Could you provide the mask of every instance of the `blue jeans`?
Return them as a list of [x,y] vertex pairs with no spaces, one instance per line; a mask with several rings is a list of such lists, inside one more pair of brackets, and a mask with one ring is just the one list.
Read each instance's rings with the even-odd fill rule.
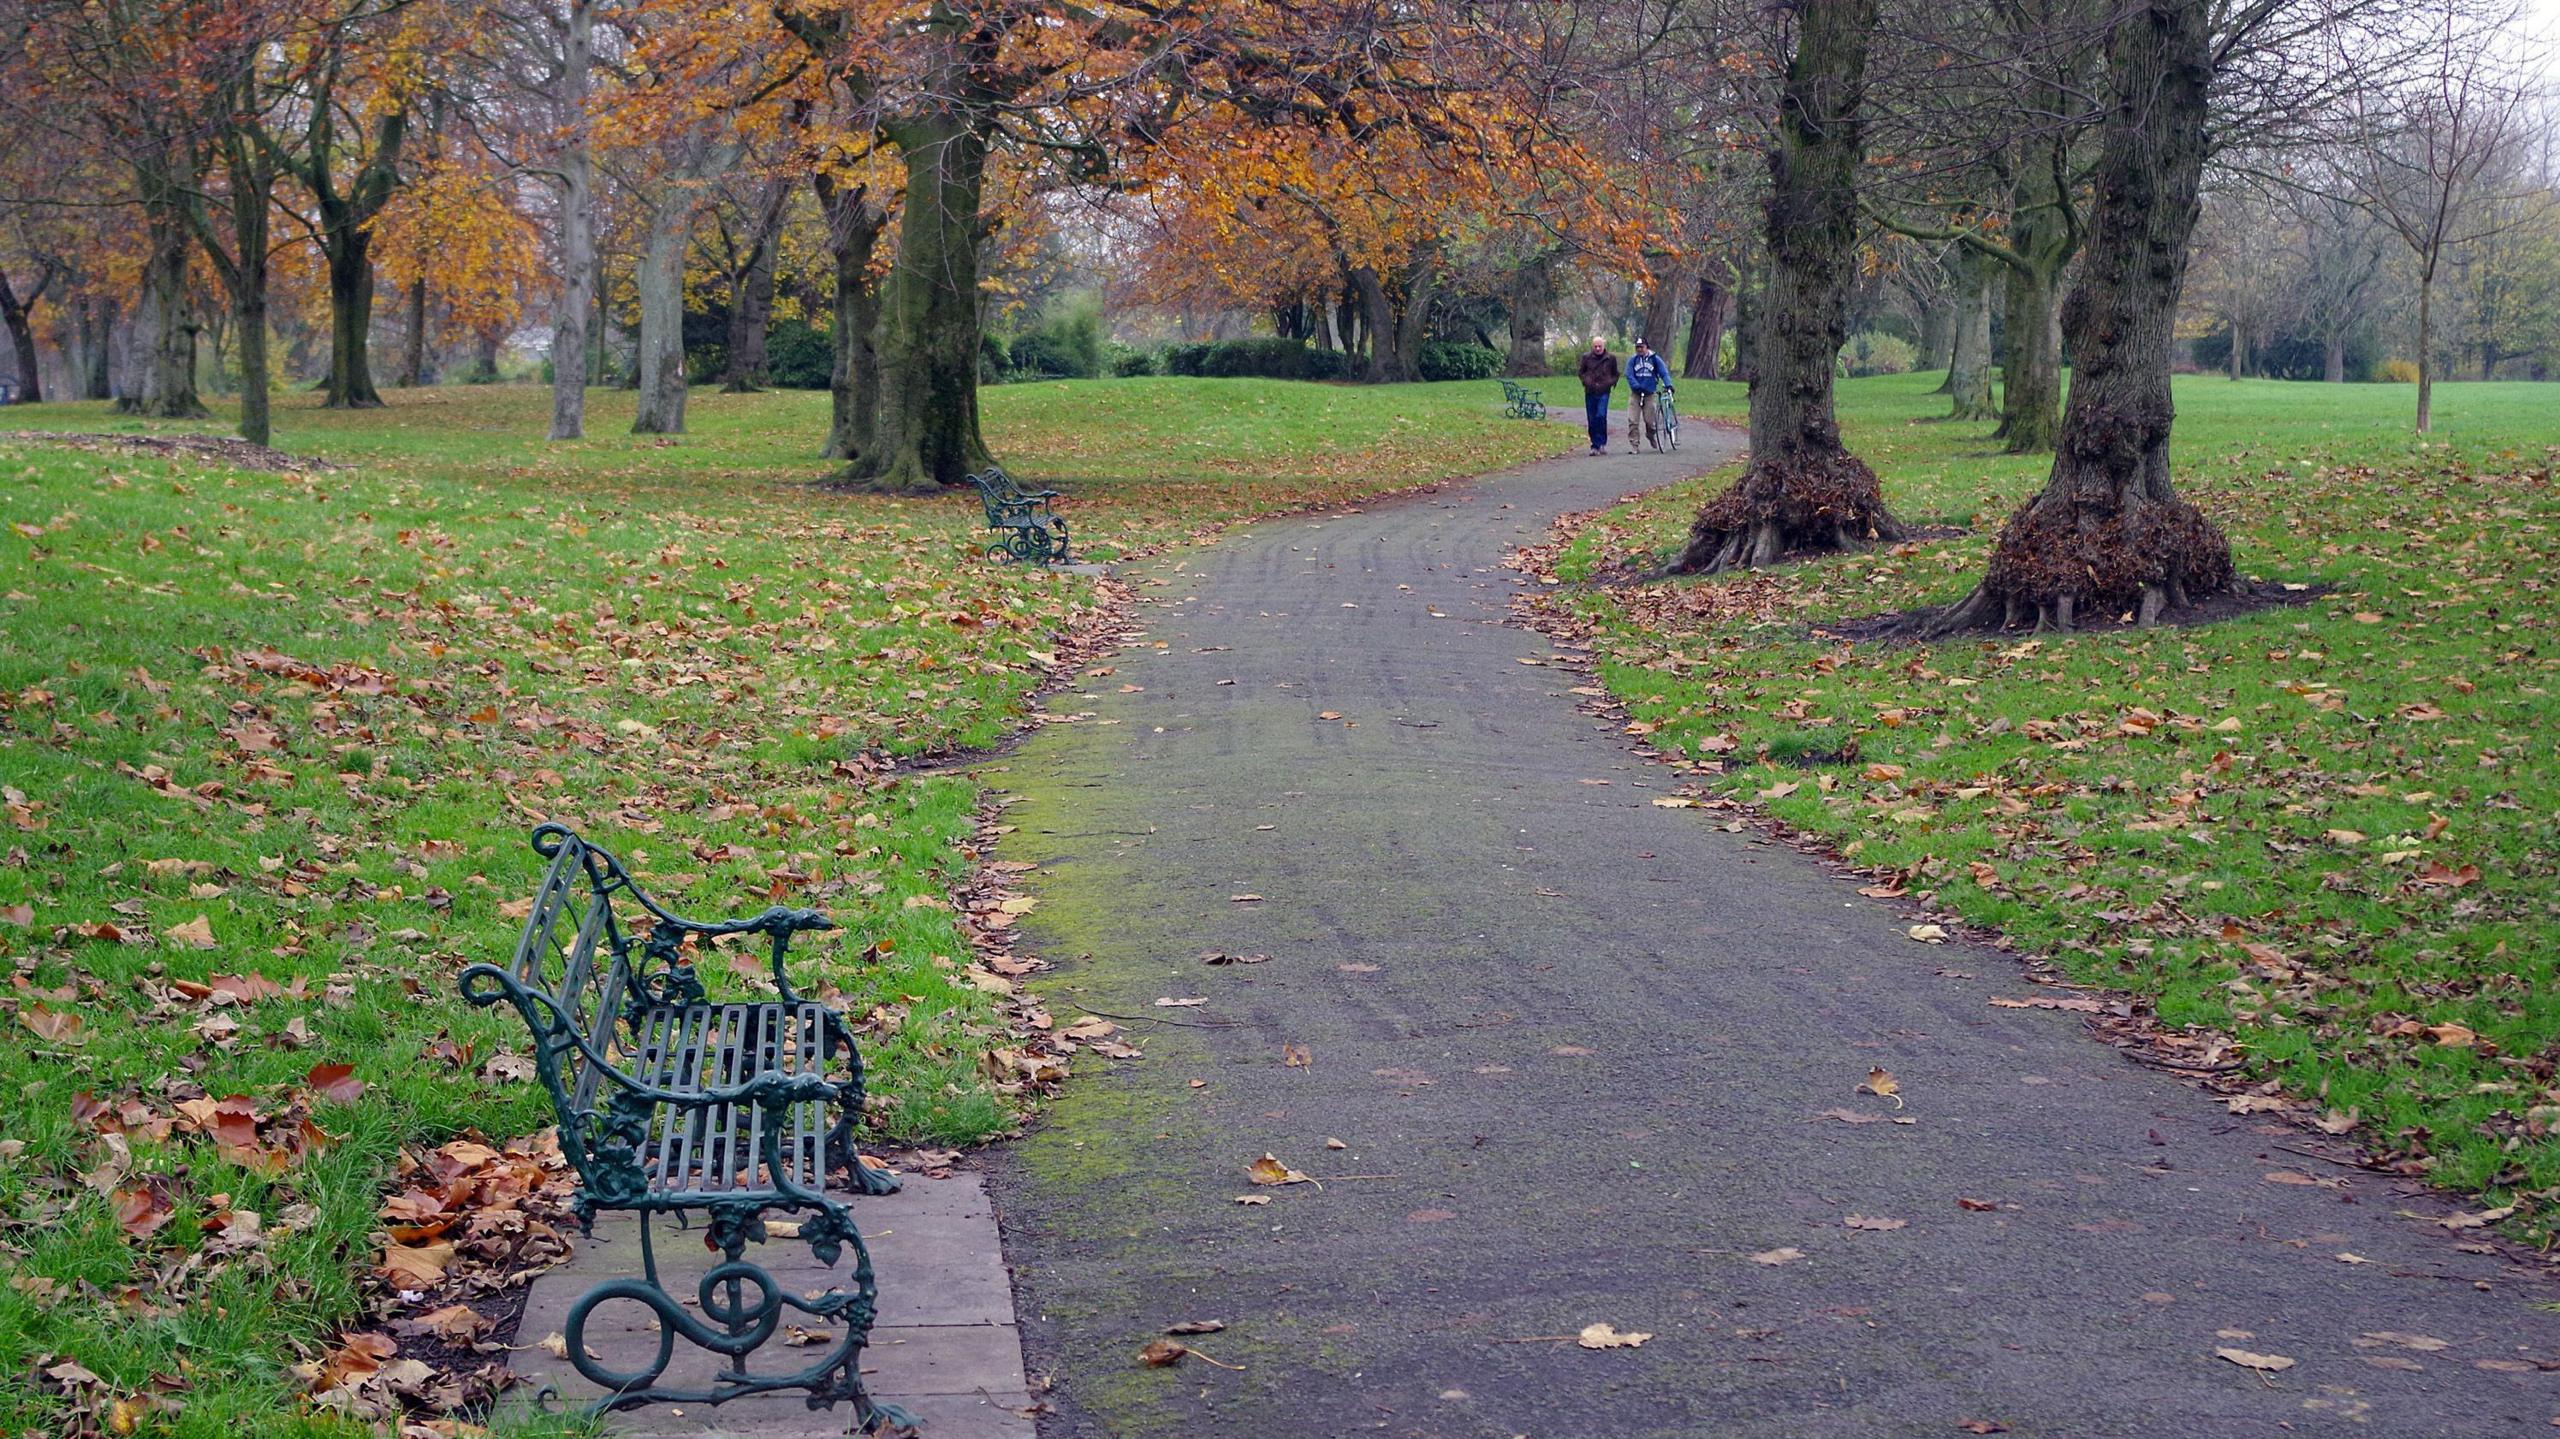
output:
[[1605,449],[1608,441],[1608,417],[1611,395],[1610,391],[1586,391],[1586,416],[1591,448],[1598,450]]

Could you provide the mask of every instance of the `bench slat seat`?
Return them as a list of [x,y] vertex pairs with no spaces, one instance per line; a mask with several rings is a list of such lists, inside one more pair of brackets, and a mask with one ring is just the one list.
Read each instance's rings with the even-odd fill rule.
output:
[[[683,1091],[734,1088],[762,1070],[824,1077],[826,1011],[819,1004],[701,1005],[652,1008],[644,1019],[631,1071],[641,1082]],[[699,1109],[661,1108],[653,1126],[649,1173],[652,1192],[662,1195],[697,1194],[708,1196],[772,1188],[773,1179],[762,1158],[760,1111],[753,1105],[719,1104]],[[795,1102],[787,1108],[780,1148],[789,1182],[814,1189],[824,1185],[824,1144],[829,1125],[823,1102]]]

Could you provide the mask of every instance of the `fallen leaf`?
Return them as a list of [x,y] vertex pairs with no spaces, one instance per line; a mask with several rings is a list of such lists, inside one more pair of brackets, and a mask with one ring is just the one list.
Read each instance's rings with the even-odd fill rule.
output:
[[1906,930],[1906,935],[1913,940],[1932,944],[1945,942],[1949,935],[1942,925],[1931,923],[1909,925]]
[[1206,997],[1159,997],[1153,1002],[1155,1007],[1178,1008],[1194,1007],[1205,1005],[1208,1001]]
[[1900,1095],[1898,1081],[1889,1071],[1881,1067],[1874,1067],[1864,1082],[1857,1086],[1859,1090],[1892,1100],[1895,1108],[1900,1109],[1904,1107],[1904,1102]]
[[1754,1253],[1748,1256],[1755,1263],[1772,1266],[1782,1265],[1804,1257],[1804,1251],[1791,1247],[1783,1247]]
[[1893,1231],[1906,1227],[1908,1221],[1896,1218],[1871,1217],[1853,1214],[1846,1216],[1844,1226],[1854,1229],[1872,1231]]
[[1192,1335],[1222,1332],[1227,1326],[1224,1320],[1209,1319],[1184,1321],[1167,1326],[1164,1332],[1169,1335]]
[[2290,1357],[2256,1353],[2232,1347],[2216,1347],[2216,1356],[2238,1365],[2262,1372],[2281,1372],[2294,1366],[2296,1361]]
[[1868,1112],[1853,1111],[1837,1107],[1817,1113],[1814,1117],[1818,1119],[1829,1119],[1853,1125],[1881,1122],[1884,1116]]
[[353,1104],[361,1097],[365,1088],[365,1083],[352,1077],[354,1066],[342,1063],[314,1065],[307,1073],[305,1082],[315,1091],[338,1103]]
[[1654,1335],[1642,1332],[1620,1332],[1608,1323],[1594,1323],[1583,1328],[1577,1335],[1576,1342],[1582,1348],[1595,1350],[1639,1347]]
[[22,1024],[48,1043],[63,1044],[79,1044],[84,1019],[76,1013],[52,1010],[41,1004],[29,1004],[19,1013]]
[[1144,1346],[1137,1356],[1142,1363],[1150,1367],[1169,1367],[1176,1364],[1191,1352],[1187,1347],[1167,1339],[1158,1339]]
[[2459,1213],[2438,1221],[2441,1227],[2454,1230],[2481,1228],[2498,1223],[2514,1214],[2517,1206],[2510,1204],[2472,1213]]
[[1310,1176],[1289,1167],[1269,1152],[1259,1159],[1249,1164],[1245,1171],[1252,1183],[1259,1185],[1273,1186],[1312,1182]]
[[219,947],[211,928],[208,916],[200,914],[195,918],[172,927],[163,933],[163,943],[202,950],[214,949]]
[[2392,1331],[2366,1332],[2353,1342],[2358,1348],[2371,1348],[2389,1345],[2420,1352],[2439,1352],[2451,1347],[2450,1341],[2419,1334]]

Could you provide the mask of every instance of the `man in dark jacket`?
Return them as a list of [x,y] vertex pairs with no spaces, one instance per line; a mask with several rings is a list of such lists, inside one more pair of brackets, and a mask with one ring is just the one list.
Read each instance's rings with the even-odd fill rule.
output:
[[1626,363],[1625,378],[1631,393],[1631,404],[1628,416],[1627,446],[1630,453],[1640,452],[1644,442],[1650,442],[1657,452],[1662,451],[1659,400],[1661,393],[1669,388],[1671,377],[1666,361],[1642,339],[1637,339],[1631,359]]
[[1611,392],[1620,377],[1620,361],[1608,352],[1605,338],[1593,337],[1589,352],[1582,357],[1578,366],[1578,376],[1585,390],[1586,414],[1592,456],[1605,454],[1608,435],[1608,414]]

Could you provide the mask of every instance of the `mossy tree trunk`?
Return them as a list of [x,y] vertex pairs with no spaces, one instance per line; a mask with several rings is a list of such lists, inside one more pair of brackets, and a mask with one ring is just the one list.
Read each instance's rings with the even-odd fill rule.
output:
[[822,457],[851,460],[873,445],[881,389],[876,340],[881,301],[878,283],[872,272],[873,254],[888,217],[863,186],[845,187],[823,172],[816,177],[815,187],[828,227],[835,282],[831,323],[831,423]]
[[2061,353],[2057,328],[2057,307],[2064,273],[2082,243],[2077,212],[2056,168],[2068,163],[2068,142],[2059,139],[2030,146],[2020,165],[2009,220],[2009,238],[2003,252],[2003,372],[2001,423],[1996,434],[2010,454],[2045,453],[2053,449],[2061,415]]
[[651,211],[635,282],[641,309],[638,354],[638,399],[631,431],[636,434],[684,434],[688,393],[683,330],[684,304],[684,265],[697,196],[688,183],[677,176]]
[[559,281],[550,354],[553,370],[553,415],[547,437],[553,441],[583,439],[584,396],[592,369],[602,369],[597,356],[591,354],[591,339],[600,347],[601,324],[591,338],[590,322],[599,294],[595,231],[592,134],[586,110],[593,56],[594,0],[569,0],[564,13],[562,62],[556,103],[563,118],[563,141],[556,161],[559,210]]
[[1877,0],[1803,0],[1769,156],[1772,185],[1765,211],[1768,280],[1757,318],[1749,405],[1751,463],[1734,485],[1699,511],[1674,571],[1704,573],[1768,564],[1790,554],[1851,549],[1903,533],[1885,505],[1874,472],[1842,446],[1834,410],[1833,371],[1843,344],[1858,225],[1856,182],[1865,144],[1859,115]]
[[967,474],[993,462],[979,431],[977,373],[980,327],[977,250],[982,237],[980,209],[988,142],[982,119],[955,102],[940,101],[882,127],[901,154],[906,179],[897,250],[882,291],[878,331],[880,389],[874,443],[853,459],[841,482],[849,488],[878,493],[922,494],[963,482]]
[[1970,421],[1993,419],[1998,412],[1993,400],[1991,380],[1992,339],[1991,328],[1992,290],[1998,267],[1988,259],[1960,249],[1949,265],[1953,294],[1953,344],[1946,391],[1950,396],[1950,419]]
[[197,322],[192,312],[188,270],[192,251],[186,206],[197,185],[194,178],[169,175],[157,163],[137,166],[146,237],[135,349],[136,385],[116,402],[118,412],[153,418],[205,418],[209,413],[196,390],[195,375]]
[[2114,24],[2107,45],[2110,110],[2103,128],[2089,251],[2063,316],[2072,338],[2075,372],[2048,485],[2007,520],[1979,587],[1965,599],[1914,627],[1927,635],[2025,623],[2066,631],[2088,614],[2130,614],[2141,624],[2229,585],[2234,571],[2226,538],[2172,487],[2168,451],[2174,415],[2169,378],[2173,329],[2197,212],[2213,66],[2209,0],[2140,0]]

